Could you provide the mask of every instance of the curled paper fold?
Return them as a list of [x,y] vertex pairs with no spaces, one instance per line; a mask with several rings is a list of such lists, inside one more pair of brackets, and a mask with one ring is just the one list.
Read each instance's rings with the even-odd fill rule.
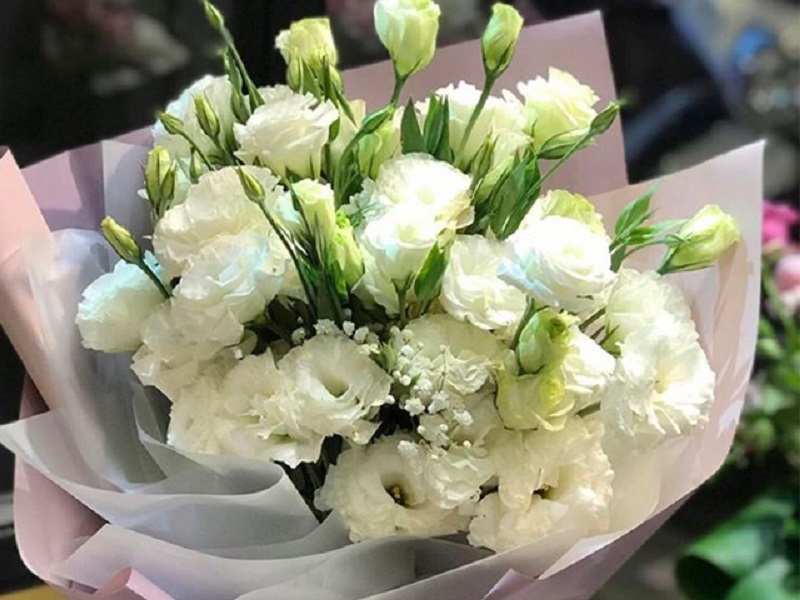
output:
[[[319,526],[281,470],[270,464],[178,452],[165,443],[163,398],[144,392],[128,368],[128,357],[98,356],[81,348],[73,321],[83,287],[113,264],[109,248],[94,229],[107,212],[139,231],[147,227],[145,204],[137,197],[148,134],[142,132],[68,153],[21,172],[9,153],[0,158],[0,211],[10,217],[0,220],[0,320],[23,360],[33,383],[25,385],[23,421],[0,428],[0,442],[18,455],[14,514],[21,552],[30,569],[70,598],[240,600],[411,600],[518,600],[525,599],[574,600],[588,598],[669,516],[684,498],[719,468],[730,445],[748,381],[755,347],[760,281],[761,144],[750,146],[663,179],[653,202],[659,218],[688,218],[701,203],[713,200],[740,222],[744,241],[717,268],[679,276],[676,281],[692,307],[703,346],[718,377],[715,402],[709,425],[689,438],[615,465],[618,477],[610,534],[582,539],[569,531],[496,556],[450,539],[396,538],[349,544],[345,528],[334,518]],[[605,101],[615,97],[599,15],[589,15],[526,30],[508,82],[545,73],[549,65],[566,68],[594,87]],[[648,185],[627,186],[619,125],[595,147],[578,155],[560,183],[589,194],[607,224]],[[482,68],[461,58],[480,54],[462,45],[444,49],[433,66],[409,86],[416,97],[452,80],[454,74],[479,82]],[[358,69],[345,75],[348,91],[373,103],[386,67]],[[654,256],[643,251],[631,264],[653,268]]]

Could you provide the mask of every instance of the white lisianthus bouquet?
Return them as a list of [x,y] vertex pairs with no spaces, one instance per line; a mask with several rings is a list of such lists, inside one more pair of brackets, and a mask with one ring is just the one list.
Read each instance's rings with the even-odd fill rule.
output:
[[[401,535],[434,536],[463,534],[470,544],[500,552],[570,529],[585,535],[606,532],[615,483],[611,447],[634,451],[703,427],[713,401],[715,379],[680,291],[669,282],[669,274],[709,266],[740,237],[735,221],[711,205],[686,222],[654,222],[648,193],[630,204],[609,232],[590,200],[564,190],[542,191],[550,175],[609,128],[620,110],[615,103],[598,112],[592,89],[558,69],[496,97],[492,88],[513,58],[522,20],[513,8],[497,4],[482,43],[485,80],[482,90],[463,82],[401,107],[396,101],[407,79],[432,61],[439,8],[432,2],[379,1],[376,5],[377,30],[395,62],[396,84],[391,104],[364,117],[345,93],[327,20],[298,21],[276,41],[287,63],[289,85],[255,89],[231,44],[226,51],[227,76],[199,81],[161,115],[144,177],[154,225],[150,255],[115,221],[106,219],[102,230],[122,261],[86,289],[76,317],[86,347],[105,352],[133,351],[133,369],[145,385],[158,388],[171,402],[167,441],[180,450],[271,461],[283,467],[321,520],[333,511],[345,524],[353,541]],[[625,267],[627,257],[648,245],[667,248],[659,270],[642,273]],[[218,12],[207,4],[210,20],[231,43]],[[178,194],[177,179],[188,181]]]
[[[0,207],[14,218],[0,222],[0,317],[50,410],[0,429],[0,442],[20,456],[19,503],[18,536],[35,572],[77,600],[96,590],[113,598],[216,600],[491,600],[587,598],[688,492],[710,475],[728,447],[752,357],[758,294],[760,191],[756,150],[746,150],[648,186],[620,187],[618,104],[599,105],[612,86],[589,86],[562,68],[518,69],[540,53],[515,8],[498,3],[481,41],[435,53],[440,8],[430,0],[377,0],[375,26],[392,62],[366,68],[356,99],[353,72],[342,72],[327,19],[300,20],[277,37],[276,46],[287,63],[287,84],[261,88],[250,79],[219,10],[202,0],[208,18],[223,40],[224,75],[204,77],[168,106],[139,144],[102,143],[104,191],[89,187],[96,178],[68,176],[60,159],[29,170],[33,193],[9,158],[0,156]],[[482,74],[469,83],[452,77],[466,47],[472,49]],[[24,506],[53,512],[52,543]],[[56,180],[58,202],[43,200],[33,172]],[[572,32],[573,43],[603,39],[599,22]],[[584,82],[593,76],[581,60],[569,63]],[[36,395],[28,388],[24,411],[36,409]],[[66,206],[75,189],[80,212]],[[556,23],[549,40],[568,34]],[[388,102],[375,102],[376,81]],[[697,206],[697,196],[720,204]],[[443,53],[451,66],[436,69]],[[27,246],[34,232],[45,241]]]

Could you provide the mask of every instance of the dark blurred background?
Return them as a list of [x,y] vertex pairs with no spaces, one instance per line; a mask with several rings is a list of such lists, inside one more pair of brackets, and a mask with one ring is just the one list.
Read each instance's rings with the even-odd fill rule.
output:
[[[515,3],[530,24],[602,8],[619,92],[628,102],[623,115],[627,161],[632,182],[673,171],[759,138],[768,139],[764,196],[797,205],[800,158],[798,143],[800,132],[800,1],[788,0],[523,0]],[[217,46],[196,0],[0,0],[0,145],[10,145],[20,163],[27,165],[66,149],[149,125],[155,112],[201,74],[218,71]],[[345,68],[384,58],[372,28],[372,0],[218,0],[254,79],[261,85],[282,82],[284,66],[273,47],[275,35],[293,20],[310,15],[330,14]],[[707,527],[708,519],[697,510],[683,510],[599,596],[604,599],[679,598],[672,579],[673,556],[687,540]],[[16,556],[11,518],[12,461],[9,453],[0,450],[0,593],[33,583]],[[482,0],[438,0],[442,10],[441,44],[479,37],[492,3]],[[23,369],[0,330],[0,423],[16,418]],[[733,511],[745,500],[746,489],[720,502],[719,495],[704,501],[722,512]]]

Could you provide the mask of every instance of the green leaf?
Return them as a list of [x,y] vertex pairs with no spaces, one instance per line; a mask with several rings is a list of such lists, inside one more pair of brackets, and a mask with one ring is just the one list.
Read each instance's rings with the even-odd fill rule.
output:
[[627,205],[620,214],[615,225],[615,234],[617,239],[621,241],[634,230],[640,227],[651,215],[650,208],[652,198],[657,188],[657,184],[649,189],[644,195],[636,199]]
[[430,94],[428,106],[428,111],[423,126],[423,133],[424,143],[426,150],[431,147],[436,145],[441,134],[441,124],[439,115],[440,99],[436,94]]
[[428,112],[424,125],[423,139],[425,151],[436,159],[448,162],[452,162],[453,154],[450,144],[449,135],[449,101],[446,97],[443,101],[436,94],[430,96]]
[[412,153],[425,152],[425,144],[422,133],[419,126],[417,115],[413,100],[409,99],[408,103],[404,112],[401,125],[401,136],[402,150],[404,154]]
[[695,543],[677,562],[676,575],[681,588],[691,600],[717,600],[733,589],[739,579],[746,577],[771,558],[780,548],[784,522],[792,518],[794,511],[793,494],[768,493],[760,497],[734,518]]
[[393,118],[395,110],[394,106],[390,105],[367,116],[362,123],[361,127],[355,137],[359,139],[362,137],[369,134],[374,133]]
[[441,119],[442,123],[442,128],[438,144],[433,150],[432,155],[438,160],[444,161],[449,163],[453,163],[453,152],[450,145],[450,129],[449,125],[450,121],[450,117],[449,98],[445,98],[441,110],[442,115]]
[[767,359],[777,361],[781,359],[783,355],[783,350],[780,344],[776,338],[760,338],[757,343],[757,351],[760,356]]
[[601,135],[607,131],[613,124],[619,114],[621,107],[619,104],[612,102],[599,114],[593,120],[589,131],[592,136],[596,136]]
[[472,175],[471,189],[474,191],[478,189],[481,183],[486,177],[491,169],[494,159],[496,142],[496,138],[487,138],[480,148],[476,155],[473,159],[470,168]]
[[417,300],[424,304],[431,302],[439,295],[442,281],[447,264],[447,251],[436,243],[429,253],[414,283],[414,290]]
[[778,556],[768,561],[739,581],[725,598],[727,600],[796,600],[800,597],[800,590],[788,588],[788,577],[792,571],[792,564],[786,557]]

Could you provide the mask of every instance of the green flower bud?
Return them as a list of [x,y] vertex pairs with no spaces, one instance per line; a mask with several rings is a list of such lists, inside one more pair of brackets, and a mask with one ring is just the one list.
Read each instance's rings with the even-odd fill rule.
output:
[[162,210],[168,209],[175,195],[176,183],[176,166],[172,163],[167,169],[163,176],[161,186],[160,193],[163,203]]
[[163,184],[166,174],[172,165],[172,161],[168,151],[163,146],[157,146],[149,153],[147,164],[145,168],[145,190],[154,211],[159,213],[164,200],[162,193]]
[[277,36],[275,46],[280,52],[286,63],[290,73],[302,74],[302,65],[305,64],[316,76],[321,76],[322,70],[327,66],[334,67],[338,62],[338,55],[328,18],[308,18],[292,23],[288,30],[284,30]]
[[378,0],[374,9],[375,24],[378,36],[392,58],[397,75],[404,79],[428,66],[435,54],[439,23],[440,7],[430,0]]
[[507,4],[497,3],[492,6],[492,15],[482,38],[482,51],[484,66],[487,74],[497,77],[506,71],[515,53],[517,43],[523,24],[523,19],[515,8]]
[[495,188],[500,182],[514,167],[514,156],[507,156],[495,166],[489,170],[476,190],[475,197],[476,204],[480,204],[487,200]]
[[204,165],[198,153],[193,151],[189,167],[189,173],[190,179],[192,183],[197,183],[205,171]]
[[242,168],[238,168],[237,171],[239,178],[245,193],[249,200],[259,205],[263,203],[266,197],[266,193],[262,184],[252,175]]
[[325,245],[330,244],[336,225],[336,219],[334,193],[331,186],[311,179],[304,179],[292,185],[292,192],[295,196],[309,229],[310,235],[317,239],[321,239]]
[[347,215],[340,211],[336,216],[336,226],[331,243],[331,253],[348,289],[352,289],[362,277],[365,269],[362,253],[355,239],[352,227]]
[[551,431],[562,430],[571,411],[574,407],[574,401],[566,391],[564,382],[559,369],[547,369],[540,374],[517,376],[507,371],[501,371],[498,377],[497,407],[501,418],[507,428],[515,430],[529,430],[542,428]]
[[212,3],[207,0],[203,0],[204,7],[206,15],[208,21],[215,30],[220,31],[225,28],[225,19],[221,13]]
[[129,263],[138,265],[143,263],[143,253],[140,247],[133,238],[129,231],[120,225],[112,217],[105,217],[101,224],[101,230],[104,236],[109,243],[122,260]]
[[661,269],[662,273],[700,269],[710,266],[729,248],[741,240],[741,234],[737,222],[733,217],[727,214],[717,205],[707,205],[681,227],[675,235],[680,240],[668,255]]
[[548,308],[536,312],[523,329],[516,351],[519,364],[524,373],[537,373],[548,366],[560,364],[568,350],[571,336],[570,327],[577,322],[576,318],[564,313],[560,313]]
[[220,133],[220,124],[219,119],[210,104],[203,95],[194,96],[195,109],[198,122],[203,132],[207,136],[213,140],[217,140]]
[[161,112],[158,118],[169,135],[183,135],[184,129],[184,124],[182,120],[168,113]]

